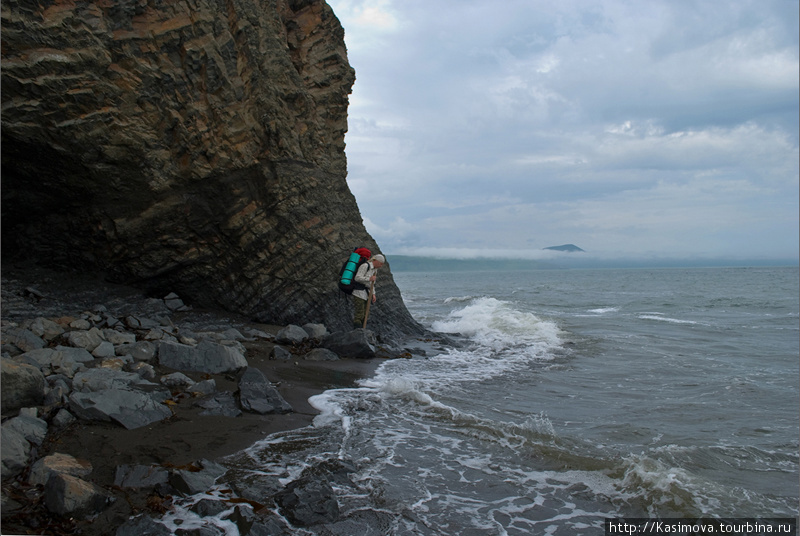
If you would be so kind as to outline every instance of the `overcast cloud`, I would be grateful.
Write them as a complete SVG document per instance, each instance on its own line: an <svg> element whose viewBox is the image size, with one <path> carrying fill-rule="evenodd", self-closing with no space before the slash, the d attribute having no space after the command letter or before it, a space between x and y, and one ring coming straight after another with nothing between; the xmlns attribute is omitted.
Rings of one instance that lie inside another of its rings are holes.
<svg viewBox="0 0 800 536"><path fill-rule="evenodd" d="M499 253L537 259L544 247L572 243L599 257L798 258L799 199L798 102L798 2L794 0L591 0L328 0L344 27L349 59L357 78L350 101L347 147L349 182L367 227L385 253L469 255Z"/></svg>

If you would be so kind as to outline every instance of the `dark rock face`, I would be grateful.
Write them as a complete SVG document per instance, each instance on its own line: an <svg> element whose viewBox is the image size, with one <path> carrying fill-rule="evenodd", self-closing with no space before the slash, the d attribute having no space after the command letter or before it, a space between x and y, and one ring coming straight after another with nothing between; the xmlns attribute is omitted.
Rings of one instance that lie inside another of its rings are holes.
<svg viewBox="0 0 800 536"><path fill-rule="evenodd" d="M348 253L358 245L381 251L364 227L354 198L347 186L344 146L348 100L355 75L347 60L341 25L326 2L315 0L156 2L86 2L10 0L2 4L2 253L6 259L28 258L69 269L98 271L113 281L129 283L161 294L174 290L191 303L239 312L262 321L280 324L322 322L335 331L349 327L351 306L334 285L338 270ZM387 337L421 332L406 310L389 270L383 268L377 287L379 301L370 313L370 329Z"/></svg>

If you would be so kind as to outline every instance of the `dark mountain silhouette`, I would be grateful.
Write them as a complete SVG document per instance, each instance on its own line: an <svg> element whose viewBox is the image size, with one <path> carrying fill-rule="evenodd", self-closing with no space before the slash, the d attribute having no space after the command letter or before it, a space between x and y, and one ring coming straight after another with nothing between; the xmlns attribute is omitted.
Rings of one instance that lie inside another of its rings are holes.
<svg viewBox="0 0 800 536"><path fill-rule="evenodd" d="M572 244L566 244L564 245L547 247L542 249L569 252L584 252L586 251Z"/></svg>

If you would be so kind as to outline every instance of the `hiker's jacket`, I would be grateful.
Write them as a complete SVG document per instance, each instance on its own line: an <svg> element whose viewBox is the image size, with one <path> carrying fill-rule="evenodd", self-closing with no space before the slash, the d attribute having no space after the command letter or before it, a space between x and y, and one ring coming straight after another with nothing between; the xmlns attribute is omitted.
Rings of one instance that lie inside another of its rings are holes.
<svg viewBox="0 0 800 536"><path fill-rule="evenodd" d="M355 282L363 284L367 289L353 290L352 295L363 300L368 300L369 298L370 279L377 271L374 267L371 261L362 264L358 269L354 277Z"/></svg>

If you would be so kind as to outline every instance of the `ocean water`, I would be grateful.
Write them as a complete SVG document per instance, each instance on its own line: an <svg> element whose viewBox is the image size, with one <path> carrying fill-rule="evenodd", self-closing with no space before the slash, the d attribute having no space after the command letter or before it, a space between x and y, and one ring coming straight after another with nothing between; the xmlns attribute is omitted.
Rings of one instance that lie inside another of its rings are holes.
<svg viewBox="0 0 800 536"><path fill-rule="evenodd" d="M356 388L326 391L310 400L321 412L312 427L271 436L230 460L242 474L272 475L288 483L309 466L334 458L354 465L353 486L336 487L343 517L379 511L382 525L374 533L401 535L601 535L606 517L797 517L800 498L800 393L800 279L797 268L662 269L393 274L409 309L418 321L461 342L458 347L427 351L425 356L389 361ZM237 534L231 523L220 524L227 534ZM312 529L297 529L297 534L318 534Z"/></svg>

